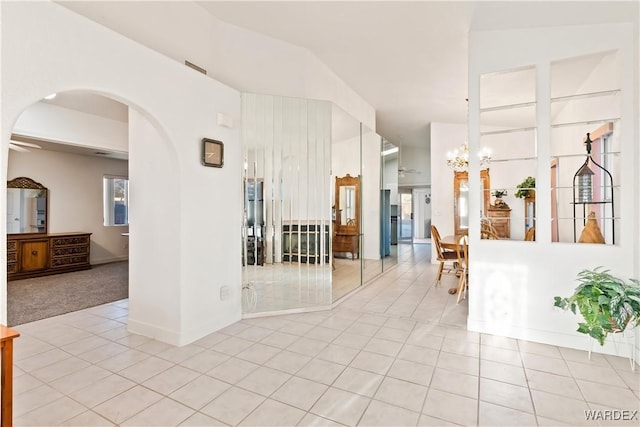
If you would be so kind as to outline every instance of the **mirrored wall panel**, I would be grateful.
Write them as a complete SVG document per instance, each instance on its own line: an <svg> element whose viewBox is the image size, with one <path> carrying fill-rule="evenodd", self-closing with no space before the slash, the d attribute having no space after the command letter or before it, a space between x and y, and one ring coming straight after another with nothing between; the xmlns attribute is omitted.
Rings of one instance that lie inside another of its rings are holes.
<svg viewBox="0 0 640 427"><path fill-rule="evenodd" d="M484 210L481 221L481 238L486 239L504 239L524 241L535 241L536 214L535 201L535 181L537 166L536 125L536 70L534 66L490 74L481 76L480 91L480 158L483 187L483 202Z"/></svg>
<svg viewBox="0 0 640 427"><path fill-rule="evenodd" d="M363 285L382 273L381 232L382 228L381 215L380 187L381 177L381 151L382 137L362 124L361 132L362 184L362 200L363 264L362 269Z"/></svg>
<svg viewBox="0 0 640 427"><path fill-rule="evenodd" d="M242 94L243 185L244 198L243 233L243 286L242 295L243 313L255 313L331 305L332 300L331 283L332 259L330 237L332 227L331 210L332 199L331 164L331 104L327 102L254 94Z"/></svg>
<svg viewBox="0 0 640 427"><path fill-rule="evenodd" d="M362 273L365 244L363 237L364 233L363 210L367 208L363 202L363 182L361 152L361 128L359 122L334 104L332 110L332 127L331 162L332 184L334 189L331 204L331 210L333 219L332 236L332 262L333 266L332 283L333 300L336 301L363 284Z"/></svg>
<svg viewBox="0 0 640 427"><path fill-rule="evenodd" d="M398 243L399 219L398 215L399 209L398 205L399 201L398 188L398 156L399 148L386 139L382 139L381 164L381 187L380 191L381 231L381 236L380 240L381 248L381 254L383 265L383 272L396 265L398 261Z"/></svg>
<svg viewBox="0 0 640 427"><path fill-rule="evenodd" d="M620 117L621 111L620 58L617 51L608 51L555 62L551 64L551 157L550 161L551 185L552 228L551 233L553 242L615 244L619 236L620 170Z"/></svg>

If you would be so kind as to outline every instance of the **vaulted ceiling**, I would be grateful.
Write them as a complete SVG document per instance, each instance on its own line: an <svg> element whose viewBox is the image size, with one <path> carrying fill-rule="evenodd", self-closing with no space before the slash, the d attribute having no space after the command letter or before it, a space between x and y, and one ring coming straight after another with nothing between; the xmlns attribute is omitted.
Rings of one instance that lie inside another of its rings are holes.
<svg viewBox="0 0 640 427"><path fill-rule="evenodd" d="M428 124L432 122L465 123L467 110L468 33L472 31L638 21L638 1L427 1L341 1L198 1L202 9L218 19L307 49L320 59L376 110L376 131L396 144L426 146L428 139ZM171 56L171 50L190 48L173 46L179 41L179 34L173 35L167 12L194 2L188 1L159 2L151 1L103 2L59 1L63 5L135 39L141 33L136 28L152 25L154 12L164 11L162 40L143 40L153 48ZM235 83L249 85L254 77L234 74Z"/></svg>
<svg viewBox="0 0 640 427"><path fill-rule="evenodd" d="M233 1L202 1L201 5L217 18L309 49L376 109L377 131L398 145L426 145L428 122L466 123L468 31L621 22L638 18L638 2L514 1L428 1L406 2L402 1L364 2L300 1L287 2L265 1L243 2Z"/></svg>

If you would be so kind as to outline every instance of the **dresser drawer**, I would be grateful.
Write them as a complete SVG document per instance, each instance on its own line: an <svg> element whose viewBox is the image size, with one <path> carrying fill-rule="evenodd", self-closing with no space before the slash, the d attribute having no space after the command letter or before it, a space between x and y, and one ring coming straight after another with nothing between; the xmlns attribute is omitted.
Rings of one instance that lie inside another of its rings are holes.
<svg viewBox="0 0 640 427"><path fill-rule="evenodd" d="M89 263L89 258L88 254L86 255L82 255L65 257L51 258L51 267L52 269L56 268L67 267L75 265L83 265Z"/></svg>
<svg viewBox="0 0 640 427"><path fill-rule="evenodd" d="M64 237L57 237L51 238L51 242L52 248L63 246L80 245L88 245L90 240L90 236L68 236Z"/></svg>
<svg viewBox="0 0 640 427"><path fill-rule="evenodd" d="M54 246L52 249L52 257L62 257L71 255L82 254L87 254L89 250L89 245L84 245L82 246Z"/></svg>
<svg viewBox="0 0 640 427"><path fill-rule="evenodd" d="M7 265L7 273L16 273L17 271L17 263L15 262L8 262Z"/></svg>

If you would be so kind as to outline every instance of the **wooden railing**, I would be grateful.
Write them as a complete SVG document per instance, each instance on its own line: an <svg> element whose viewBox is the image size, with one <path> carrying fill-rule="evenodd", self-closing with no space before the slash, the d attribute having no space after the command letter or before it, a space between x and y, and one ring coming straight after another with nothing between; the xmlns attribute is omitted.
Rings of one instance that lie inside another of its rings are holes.
<svg viewBox="0 0 640 427"><path fill-rule="evenodd" d="M1 406L1 425L4 427L11 427L13 414L12 410L13 398L13 339L21 336L17 331L0 324L1 369L0 378Z"/></svg>

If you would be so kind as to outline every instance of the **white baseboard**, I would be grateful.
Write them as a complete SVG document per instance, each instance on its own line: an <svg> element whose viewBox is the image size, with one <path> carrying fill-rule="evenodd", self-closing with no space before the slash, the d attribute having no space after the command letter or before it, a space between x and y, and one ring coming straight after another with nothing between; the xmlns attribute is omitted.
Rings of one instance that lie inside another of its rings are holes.
<svg viewBox="0 0 640 427"><path fill-rule="evenodd" d="M591 350L594 353L599 353L624 357L631 357L634 351L636 354L635 363L640 366L640 352L638 348L635 344L637 329L625 332L625 334L615 334L613 339L609 336L604 346L600 346L597 341L584 334L569 334L549 331L515 327L509 327L507 331L499 325L491 324L480 320L468 319L467 326L467 330L482 333L502 336L545 344L587 351Z"/></svg>
<svg viewBox="0 0 640 427"><path fill-rule="evenodd" d="M129 316L127 323L127 328L128 332L138 334L176 346L182 345L180 340L181 336L178 332L169 330L164 328L138 321L137 321Z"/></svg>
<svg viewBox="0 0 640 427"><path fill-rule="evenodd" d="M128 261L129 258L127 254L124 256L107 258L97 259L91 259L90 261L91 265L95 265L124 261Z"/></svg>

